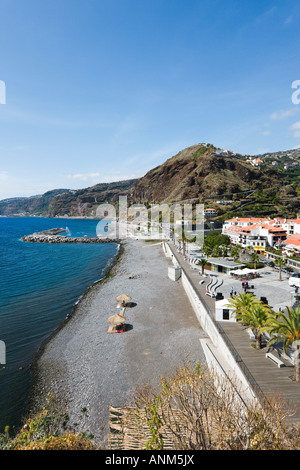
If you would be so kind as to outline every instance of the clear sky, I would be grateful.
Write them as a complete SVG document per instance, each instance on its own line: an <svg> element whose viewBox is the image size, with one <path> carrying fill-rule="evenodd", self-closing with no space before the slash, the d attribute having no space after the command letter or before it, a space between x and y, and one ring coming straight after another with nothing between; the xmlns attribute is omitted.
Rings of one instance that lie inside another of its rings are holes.
<svg viewBox="0 0 300 470"><path fill-rule="evenodd" d="M292 103L292 82L300 79L300 0L0 0L0 80L5 86L5 104L2 91L0 109L0 198L35 195L56 188L82 188L97 183L143 176L147 172L184 148L202 142L209 142L219 147L243 153L254 154L300 147L300 104Z"/></svg>

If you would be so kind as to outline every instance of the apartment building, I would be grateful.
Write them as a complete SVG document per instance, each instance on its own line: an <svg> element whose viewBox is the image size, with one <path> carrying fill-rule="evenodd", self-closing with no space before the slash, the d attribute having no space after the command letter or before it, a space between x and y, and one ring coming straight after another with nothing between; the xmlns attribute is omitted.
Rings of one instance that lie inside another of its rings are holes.
<svg viewBox="0 0 300 470"><path fill-rule="evenodd" d="M300 234L300 219L283 219L257 218L253 217L247 218L242 218L236 217L236 218L225 220L221 231L230 237L232 244L238 244L245 247L251 246L254 250L263 252L268 247L272 247L276 245L283 245L288 236L292 236L295 234Z"/></svg>
<svg viewBox="0 0 300 470"><path fill-rule="evenodd" d="M296 233L298 234L293 234L287 237L283 244L283 251L288 255L295 254L300 255L300 233Z"/></svg>

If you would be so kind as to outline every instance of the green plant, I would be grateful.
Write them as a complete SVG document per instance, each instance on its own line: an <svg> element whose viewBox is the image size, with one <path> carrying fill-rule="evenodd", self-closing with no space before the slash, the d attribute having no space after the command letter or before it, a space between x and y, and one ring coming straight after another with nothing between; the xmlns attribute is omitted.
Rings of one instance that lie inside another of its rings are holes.
<svg viewBox="0 0 300 470"><path fill-rule="evenodd" d="M239 244L236 245L231 248L230 255L234 257L235 261L239 258L240 252L241 251L243 247Z"/></svg>
<svg viewBox="0 0 300 470"><path fill-rule="evenodd" d="M233 298L228 301L228 305L232 308L233 308L233 313L236 317L238 319L243 314L244 310L245 310L249 309L252 305L258 302L259 302L256 298L252 293L246 293L242 292L237 295L233 296Z"/></svg>
<svg viewBox="0 0 300 470"><path fill-rule="evenodd" d="M213 230L208 233L204 239L203 248L204 253L208 256L209 256L215 252L216 253L219 249L219 253L222 255L228 247L229 248L231 244L230 239L227 235L223 234L220 234L217 230Z"/></svg>
<svg viewBox="0 0 300 470"><path fill-rule="evenodd" d="M281 276L282 270L282 269L286 264L286 260L282 257L277 257L275 261L275 265L279 268L279 278L281 282L282 278L282 274Z"/></svg>
<svg viewBox="0 0 300 470"><path fill-rule="evenodd" d="M69 417L67 413L59 413L56 411L52 396L49 395L46 405L38 415L28 418L25 423L15 437L9 437L9 428L6 428L4 434L0 436L0 449L5 450L91 450L95 447L90 440L91 436L87 437L82 431L76 431L73 426L69 424Z"/></svg>
<svg viewBox="0 0 300 470"><path fill-rule="evenodd" d="M294 379L296 382L300 382L300 360L299 356L300 348L300 309L297 307L294 309L287 307L287 315L280 311L273 314L269 314L266 324L262 331L268 331L271 337L269 345L282 339L283 341L285 352L290 345L294 348L294 358L295 366Z"/></svg>
<svg viewBox="0 0 300 470"><path fill-rule="evenodd" d="M268 315L271 311L270 307L258 301L259 302L255 302L248 308L243 309L241 314L238 317L242 323L249 327L254 329L256 333L256 348L261 350L262 343L261 345L262 335L262 330L266 323Z"/></svg>
<svg viewBox="0 0 300 470"><path fill-rule="evenodd" d="M254 264L254 269L256 269L257 262L260 260L258 259L260 259L258 254L257 253L253 253L251 256L251 258Z"/></svg>
<svg viewBox="0 0 300 470"><path fill-rule="evenodd" d="M159 395L156 400L159 403L153 402L150 409L150 413L151 417L148 421L149 431L151 435L151 439L147 441L146 446L146 450L158 450L163 449L163 445L164 443L162 433L160 432L162 427L162 421L159 416L158 411L158 404L162 404L161 403Z"/></svg>
<svg viewBox="0 0 300 470"><path fill-rule="evenodd" d="M197 263L197 265L201 266L202 270L202 275L204 272L204 268L207 262L205 258L201 258Z"/></svg>
<svg viewBox="0 0 300 470"><path fill-rule="evenodd" d="M134 418L124 414L123 429L129 428L134 430L134 436L138 435L142 436L141 430L148 426L155 437L153 445L150 438L147 442L147 449L158 449L160 444L158 434L167 434L168 448L183 451L206 450L278 450L299 449L300 428L290 429L289 423L285 420L290 410L284 400L279 400L274 397L268 397L268 403L257 406L257 402L242 403L238 398L240 389L238 385L210 371L202 365L192 366L188 364L178 368L172 376L163 377L158 391L150 393L148 389L139 393L134 410ZM152 416L149 420L149 413L145 413L145 409L152 410Z"/></svg>
<svg viewBox="0 0 300 470"><path fill-rule="evenodd" d="M252 269L260 269L264 267L264 264L261 262L257 262L255 263L248 263L246 264L247 268Z"/></svg>

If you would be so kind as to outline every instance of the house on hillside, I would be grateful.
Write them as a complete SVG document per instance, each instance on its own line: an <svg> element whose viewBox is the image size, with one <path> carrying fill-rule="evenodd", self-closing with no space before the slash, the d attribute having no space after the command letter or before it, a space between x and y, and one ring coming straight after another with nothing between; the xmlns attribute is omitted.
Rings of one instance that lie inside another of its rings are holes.
<svg viewBox="0 0 300 470"><path fill-rule="evenodd" d="M212 208L206 208L208 209L204 209L204 216L211 217L217 216L217 212L216 209Z"/></svg>
<svg viewBox="0 0 300 470"><path fill-rule="evenodd" d="M263 164L263 160L259 157L258 157L254 159L249 162L254 166L258 166L262 164Z"/></svg>

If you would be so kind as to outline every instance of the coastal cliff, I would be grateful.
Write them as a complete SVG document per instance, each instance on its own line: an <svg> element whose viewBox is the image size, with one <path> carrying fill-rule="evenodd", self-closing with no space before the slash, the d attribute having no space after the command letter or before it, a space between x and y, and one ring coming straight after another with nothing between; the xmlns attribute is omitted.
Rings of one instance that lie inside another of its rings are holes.
<svg viewBox="0 0 300 470"><path fill-rule="evenodd" d="M34 216L51 217L76 217L78 218L95 217L97 208L100 204L107 203L115 205L118 203L118 199L120 195L129 195L137 179L108 183L103 183L79 190L65 189L50 191L42 195L23 198L13 198L0 201L0 216Z"/></svg>

